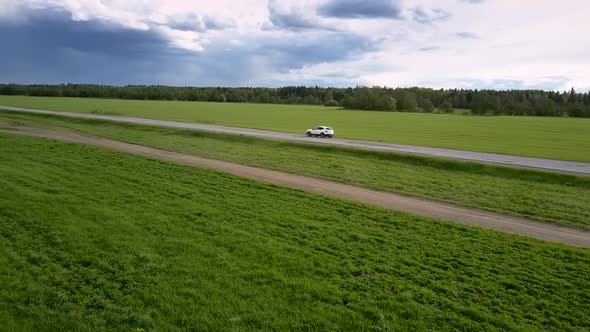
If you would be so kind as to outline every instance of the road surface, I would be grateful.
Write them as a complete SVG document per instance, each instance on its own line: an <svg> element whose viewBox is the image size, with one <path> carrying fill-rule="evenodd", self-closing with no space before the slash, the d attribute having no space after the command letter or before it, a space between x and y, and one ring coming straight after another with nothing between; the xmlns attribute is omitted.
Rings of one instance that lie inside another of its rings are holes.
<svg viewBox="0 0 590 332"><path fill-rule="evenodd" d="M331 139L311 138L301 135L289 133L243 128L212 125L129 117L42 110L0 105L0 109L28 113L54 115L79 118L102 120L135 124L196 130L252 136L269 139L321 144L370 150L394 152L421 155L479 162L531 168L560 172L590 175L590 163L558 160L488 153L405 145L347 139L335 138Z"/></svg>
<svg viewBox="0 0 590 332"><path fill-rule="evenodd" d="M54 139L62 141L92 145L121 151L150 158L174 162L195 167L212 169L238 176L252 179L262 182L276 185L364 203L388 209L403 211L418 215L452 221L462 224L476 226L553 242L568 244L573 246L590 248L590 232L534 221L524 218L509 216L491 212L457 206L450 204L378 191L311 177L298 175L199 157L143 146L68 132L61 132L44 129L0 123L0 132L5 132Z"/></svg>

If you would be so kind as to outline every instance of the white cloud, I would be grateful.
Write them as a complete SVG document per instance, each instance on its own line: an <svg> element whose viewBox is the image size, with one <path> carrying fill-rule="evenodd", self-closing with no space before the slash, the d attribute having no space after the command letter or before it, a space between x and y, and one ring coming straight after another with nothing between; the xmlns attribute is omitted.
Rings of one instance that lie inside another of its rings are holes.
<svg viewBox="0 0 590 332"><path fill-rule="evenodd" d="M555 10L555 2L548 0L537 0L534 6L527 2L517 2L505 0L474 3L454 1L437 1L433 3L453 14L446 21L431 25L422 25L409 22L379 22L381 26L371 31L373 35L377 30L385 31L381 51L376 53L370 59L366 57L356 60L333 63L328 67L324 64L303 68L307 73L320 75L339 67L346 68L371 85L404 86L425 86L448 88L460 87L535 88L567 90L573 86L581 90L590 89L590 40L585 32L590 31L590 21L585 17L590 7L588 2L571 0L561 3L559 14ZM416 6L430 6L426 0ZM388 33L392 31L403 31L397 35Z"/></svg>

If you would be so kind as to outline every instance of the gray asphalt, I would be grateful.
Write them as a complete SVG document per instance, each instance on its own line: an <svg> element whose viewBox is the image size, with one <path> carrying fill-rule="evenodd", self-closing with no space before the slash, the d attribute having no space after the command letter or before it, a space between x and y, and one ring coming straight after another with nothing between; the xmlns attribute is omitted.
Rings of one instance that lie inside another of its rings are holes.
<svg viewBox="0 0 590 332"><path fill-rule="evenodd" d="M102 120L135 124L186 129L232 134L244 135L270 139L301 142L337 146L359 148L368 150L396 152L462 160L530 168L552 171L590 175L590 163L526 157L491 153L487 153L405 145L336 138L328 139L310 138L303 135L288 133L244 128L221 126L205 124L168 121L132 117L90 114L34 109L0 105L0 109L18 112L61 116L78 118ZM303 132L308 128L302 128ZM337 128L335 129L338 136ZM312 126L317 124L309 124Z"/></svg>

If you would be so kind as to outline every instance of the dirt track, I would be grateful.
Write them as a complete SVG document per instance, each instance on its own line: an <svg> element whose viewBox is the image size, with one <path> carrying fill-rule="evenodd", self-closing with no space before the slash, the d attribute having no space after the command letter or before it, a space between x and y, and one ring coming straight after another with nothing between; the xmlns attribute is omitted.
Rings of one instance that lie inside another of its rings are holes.
<svg viewBox="0 0 590 332"><path fill-rule="evenodd" d="M108 148L146 157L178 163L196 167L212 169L272 184L360 202L384 208L408 212L418 215L437 218L499 231L522 235L543 240L562 243L580 247L590 248L590 232L533 221L523 218L509 216L437 202L367 189L316 178L269 170L227 162L209 159L127 143L68 132L61 132L31 127L0 124L0 132L6 132L97 146Z"/></svg>

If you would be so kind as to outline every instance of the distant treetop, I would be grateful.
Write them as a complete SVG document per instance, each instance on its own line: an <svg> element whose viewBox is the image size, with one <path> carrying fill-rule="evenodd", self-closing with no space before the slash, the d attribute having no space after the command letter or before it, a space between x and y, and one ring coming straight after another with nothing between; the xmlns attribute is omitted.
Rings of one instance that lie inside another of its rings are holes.
<svg viewBox="0 0 590 332"><path fill-rule="evenodd" d="M0 95L17 95L59 97L106 98L148 100L174 100L215 102L297 104L340 106L347 109L383 111L399 111L450 112L454 109L469 109L475 114L550 116L590 117L590 93L579 93L574 90L561 92L537 90L488 90L412 88L363 87L345 88L293 86L277 88L244 87L238 88L216 87L195 87L147 86L116 86L75 84L53 85L32 85L0 84Z"/></svg>

